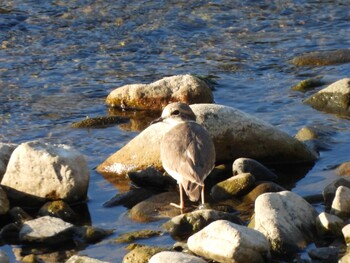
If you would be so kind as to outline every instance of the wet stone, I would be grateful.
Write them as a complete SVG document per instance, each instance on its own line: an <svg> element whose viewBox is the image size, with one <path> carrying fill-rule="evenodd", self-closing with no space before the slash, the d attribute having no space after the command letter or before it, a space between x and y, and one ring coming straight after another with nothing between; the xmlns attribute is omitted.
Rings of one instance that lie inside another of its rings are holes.
<svg viewBox="0 0 350 263"><path fill-rule="evenodd" d="M151 257L156 254L162 251L166 250L166 248L155 247L149 246L137 246L137 247L133 249L128 253L125 255L122 262L125 263L148 263Z"/></svg>
<svg viewBox="0 0 350 263"><path fill-rule="evenodd" d="M0 185L0 215L4 215L5 214L9 211L10 207L10 203L9 201L6 193Z"/></svg>
<svg viewBox="0 0 350 263"><path fill-rule="evenodd" d="M255 177L250 173L241 173L221 182L217 183L216 185L211 188L211 196L217 201L228 199L232 197L239 196L243 195L250 191L255 185Z"/></svg>
<svg viewBox="0 0 350 263"><path fill-rule="evenodd" d="M336 168L337 175L338 174L342 176L350 177L350 162L346 162L344 163L343 163Z"/></svg>
<svg viewBox="0 0 350 263"><path fill-rule="evenodd" d="M334 199L337 189L340 186L344 186L350 188L350 179L343 178L339 178L331 183L325 187L322 194L323 196L326 207L330 208Z"/></svg>
<svg viewBox="0 0 350 263"><path fill-rule="evenodd" d="M341 230L346 244L350 244L350 224L348 224L344 226Z"/></svg>
<svg viewBox="0 0 350 263"><path fill-rule="evenodd" d="M176 182L171 176L167 176L165 175L157 169L156 169L152 167L148 167L147 169L128 173L128 176L131 181L136 185L140 187L151 187L165 189L169 188L169 186L171 186L175 187L177 183Z"/></svg>
<svg viewBox="0 0 350 263"><path fill-rule="evenodd" d="M344 225L344 221L340 218L334 215L329 214L324 212L321 212L316 219L316 227L317 231L320 236L334 236L336 237L341 235L342 228Z"/></svg>
<svg viewBox="0 0 350 263"><path fill-rule="evenodd" d="M309 78L301 81L295 85L291 87L291 89L297 91L306 92L306 91L314 89L316 87L317 87L321 86L325 84L325 82L321 80L321 77L316 77L314 78Z"/></svg>
<svg viewBox="0 0 350 263"><path fill-rule="evenodd" d="M273 182L263 182L259 184L256 187L243 197L243 203L254 203L257 197L264 193L272 192L276 192L285 191L286 189L279 185Z"/></svg>
<svg viewBox="0 0 350 263"><path fill-rule="evenodd" d="M199 231L211 223L217 220L226 220L238 224L242 224L242 221L235 215L228 213L213 210L209 209L202 209L204 210L199 210L184 214L179 215L171 219L161 226L166 229L172 237L176 240L186 240L190 236Z"/></svg>
<svg viewBox="0 0 350 263"><path fill-rule="evenodd" d="M247 158L239 158L234 161L234 162L232 166L232 170L234 175L240 174L243 173L250 173L255 177L256 181L273 181L277 179L278 177L276 174L266 167L257 161L253 159Z"/></svg>
<svg viewBox="0 0 350 263"><path fill-rule="evenodd" d="M6 143L4 143L0 142L0 183L2 179L4 174L5 174L8 162L12 153L17 146L16 144Z"/></svg>
<svg viewBox="0 0 350 263"><path fill-rule="evenodd" d="M63 221L70 222L72 223L77 221L77 219L78 215L74 212L70 206L63 201L61 200L56 200L58 201L48 202L41 207L38 213L39 216L49 216L61 218Z"/></svg>
<svg viewBox="0 0 350 263"><path fill-rule="evenodd" d="M340 50L330 51L317 51L305 54L295 57L292 61L293 64L299 66L312 66L316 67L323 66L339 64L344 63L349 63L350 61L350 50L348 49L338 49Z"/></svg>
<svg viewBox="0 0 350 263"><path fill-rule="evenodd" d="M346 219L350 217L350 188L343 186L339 186L336 191L336 192L331 208L331 214L337 215L338 216L343 219Z"/></svg>
<svg viewBox="0 0 350 263"><path fill-rule="evenodd" d="M96 243L100 241L106 237L111 235L115 232L114 231L113 229L104 229L96 227L90 226L83 226L79 227L74 227L74 239L79 242L82 243L92 244Z"/></svg>
<svg viewBox="0 0 350 263"><path fill-rule="evenodd" d="M48 216L44 216L39 218L28 221L25 222L22 227L19 234L20 240L24 242L44 243L53 245L61 243L72 239L73 225L62 220L58 218Z"/></svg>
<svg viewBox="0 0 350 263"><path fill-rule="evenodd" d="M10 215L13 219L16 224L21 225L25 222L33 219L29 214L20 207L13 207L9 212Z"/></svg>
<svg viewBox="0 0 350 263"><path fill-rule="evenodd" d="M315 248L308 250L308 253L311 258L318 261L318 262L331 263L337 263L338 261L339 248L333 247L322 247L318 248Z"/></svg>
<svg viewBox="0 0 350 263"><path fill-rule="evenodd" d="M158 253L151 257L151 258L148 263L205 263L208 262L201 258L186 253L171 251L164 251Z"/></svg>
<svg viewBox="0 0 350 263"><path fill-rule="evenodd" d="M159 236L163 234L163 232L162 231L152 230L141 230L137 231L121 234L118 238L114 239L115 242L120 243L126 243L131 242L135 240L142 239L147 239L155 236Z"/></svg>
<svg viewBox="0 0 350 263"><path fill-rule="evenodd" d="M11 223L6 225L1 229L0 234L0 239L7 244L20 244L19 235L20 231L20 227L16 224L15 223Z"/></svg>

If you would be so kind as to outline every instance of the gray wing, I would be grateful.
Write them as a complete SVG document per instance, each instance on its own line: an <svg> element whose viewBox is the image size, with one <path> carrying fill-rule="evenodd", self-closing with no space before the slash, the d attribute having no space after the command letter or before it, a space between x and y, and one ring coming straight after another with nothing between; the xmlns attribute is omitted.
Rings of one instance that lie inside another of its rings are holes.
<svg viewBox="0 0 350 263"><path fill-rule="evenodd" d="M161 156L163 165L169 174L176 173L181 176L181 180L178 181L183 185L187 195L191 198L192 195L194 200L197 196L197 192L200 190L198 186L202 186L205 179L215 165L215 148L209 133L200 125L194 122L183 123L178 124L164 135L161 145Z"/></svg>

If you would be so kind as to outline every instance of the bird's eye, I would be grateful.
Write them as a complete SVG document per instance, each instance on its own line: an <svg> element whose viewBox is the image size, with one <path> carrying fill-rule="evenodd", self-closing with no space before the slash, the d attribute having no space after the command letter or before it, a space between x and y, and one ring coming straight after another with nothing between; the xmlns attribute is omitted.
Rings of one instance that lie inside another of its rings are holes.
<svg viewBox="0 0 350 263"><path fill-rule="evenodd" d="M173 111L171 115L175 115L175 116L180 114L179 110L174 110L176 111Z"/></svg>

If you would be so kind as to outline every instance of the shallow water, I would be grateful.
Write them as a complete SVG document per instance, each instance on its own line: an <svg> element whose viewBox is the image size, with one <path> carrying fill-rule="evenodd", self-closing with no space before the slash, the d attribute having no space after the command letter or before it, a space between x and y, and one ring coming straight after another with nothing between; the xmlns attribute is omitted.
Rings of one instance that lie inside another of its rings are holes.
<svg viewBox="0 0 350 263"><path fill-rule="evenodd" d="M121 233L143 228L159 228L160 222L144 225L133 222L127 218L126 209L121 207L103 208L102 204L113 196L118 190L92 169L135 136L137 132L115 126L104 129L73 129L69 125L88 116L93 117L109 114L103 100L113 88L129 83L148 83L166 76L188 73L215 77L216 84L214 94L216 103L232 106L258 117L293 135L303 126L324 126L332 130L329 150L321 152L320 158L312 169L292 187L293 191L304 196L320 193L326 183L336 176L330 167L350 160L350 119L315 111L301 101L315 91L304 93L290 90L291 86L309 77L322 76L327 83L349 76L350 64L344 64L314 68L293 66L289 60L302 53L319 50L335 50L350 47L350 13L345 1L227 1L181 1L39 0L10 0L0 4L0 141L19 143L35 139L53 143L63 143L71 145L86 155L91 171L88 206L93 226L116 229L115 237ZM119 262L126 252L123 245L111 243L106 239L101 243L90 246L80 253L103 260ZM140 243L169 245L173 242L167 235ZM14 261L11 247L5 246L0 248L8 252Z"/></svg>

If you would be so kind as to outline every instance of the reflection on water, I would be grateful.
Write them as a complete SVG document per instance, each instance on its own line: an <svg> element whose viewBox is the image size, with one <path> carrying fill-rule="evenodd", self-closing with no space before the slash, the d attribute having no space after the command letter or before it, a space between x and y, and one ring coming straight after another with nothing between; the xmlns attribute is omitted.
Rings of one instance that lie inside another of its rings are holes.
<svg viewBox="0 0 350 263"><path fill-rule="evenodd" d="M116 87L133 83L149 83L167 76L186 73L214 76L216 81L214 95L216 103L232 106L256 116L293 135L303 126L329 126L335 131L332 135L332 142L327 151L322 151L320 159L302 180L286 183L297 193L319 192L330 177L321 171L328 167L349 160L350 136L349 119L319 112L301 102L314 91L303 93L289 90L293 85L308 77L322 76L327 83L349 76L350 64L345 64L314 68L295 67L289 63L292 58L305 52L348 48L350 41L349 15L347 5L344 1L222 1L131 1L53 0L47 1L13 0L0 2L0 141L18 143L35 139L56 143L65 143L73 146L86 155L92 175L88 203L93 225L122 228L126 231L144 227L127 219L124 208L103 209L101 205L117 192L116 188L92 169L133 138L138 132L146 127L153 117L147 118L139 112L116 112L104 106L104 100L108 93ZM70 125L87 117L119 114L131 118L130 123L103 129L72 129ZM86 248L83 252L101 259L119 261L126 252L122 247L103 243ZM171 238L163 237L148 242L171 244ZM6 246L1 248L12 254L11 250Z"/></svg>

